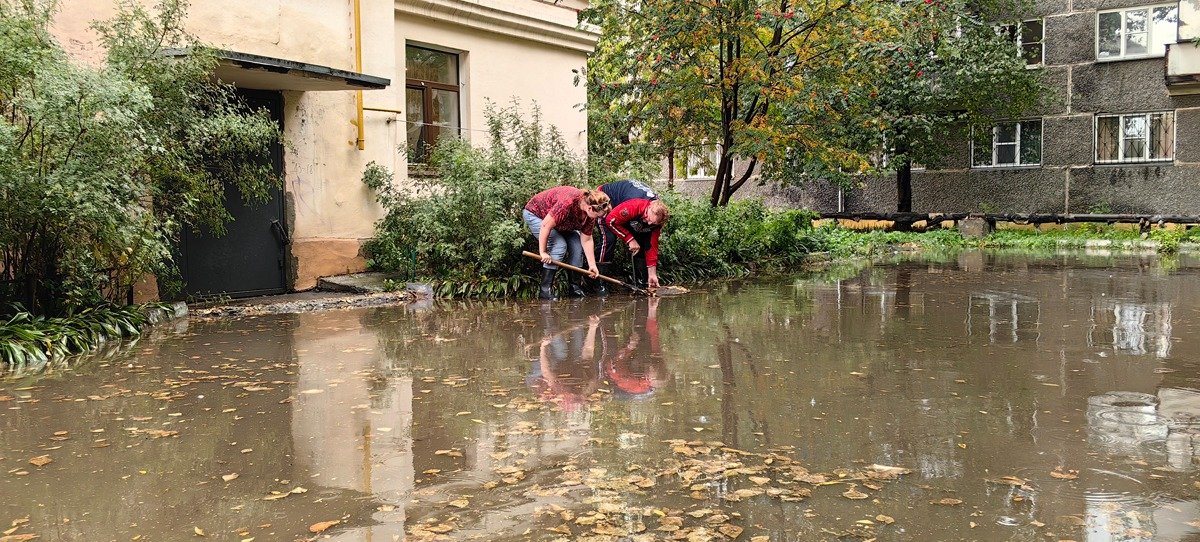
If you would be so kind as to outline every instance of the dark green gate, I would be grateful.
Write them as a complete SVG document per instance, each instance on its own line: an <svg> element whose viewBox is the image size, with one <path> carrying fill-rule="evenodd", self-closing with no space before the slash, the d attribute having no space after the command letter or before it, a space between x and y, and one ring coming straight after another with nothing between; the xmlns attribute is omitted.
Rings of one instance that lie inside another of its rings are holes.
<svg viewBox="0 0 1200 542"><path fill-rule="evenodd" d="M265 203L251 204L244 201L236 188L228 186L225 194L226 206L233 218L226 226L226 233L218 238L205 232L184 231L179 248L179 268L184 282L183 295L189 299L201 299L221 296L244 297L282 293L286 291L288 230L284 215L284 200L281 188L272 188ZM267 108L273 119L282 127L283 101L280 92L241 90L241 94L253 109ZM272 147L271 158L275 172L282 178L283 166L282 144L277 143Z"/></svg>

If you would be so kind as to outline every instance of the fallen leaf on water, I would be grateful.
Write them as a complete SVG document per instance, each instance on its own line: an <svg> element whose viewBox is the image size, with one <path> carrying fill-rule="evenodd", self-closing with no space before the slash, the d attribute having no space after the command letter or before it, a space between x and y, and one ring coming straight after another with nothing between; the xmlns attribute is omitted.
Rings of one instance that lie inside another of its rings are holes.
<svg viewBox="0 0 1200 542"><path fill-rule="evenodd" d="M321 389L307 389L309 390L304 390L299 393L303 394L315 394L324 393L325 390Z"/></svg>
<svg viewBox="0 0 1200 542"><path fill-rule="evenodd" d="M290 491L290 493L295 494L300 494L305 493L308 491L306 488L300 487L298 486Z"/></svg>
<svg viewBox="0 0 1200 542"><path fill-rule="evenodd" d="M40 536L35 534L21 534L19 535L14 535L4 536L0 537L0 542L24 542L40 538Z"/></svg>
<svg viewBox="0 0 1200 542"><path fill-rule="evenodd" d="M332 521L327 521L316 523L308 527L311 533L321 533L333 526L338 524L341 522L337 520L330 520Z"/></svg>
<svg viewBox="0 0 1200 542"><path fill-rule="evenodd" d="M958 505L962 504L962 500L951 498L945 498L935 501L930 501L930 504L951 506Z"/></svg>
<svg viewBox="0 0 1200 542"><path fill-rule="evenodd" d="M854 500L858 500L865 499L870 496L861 492L856 489L857 486L850 486L852 487L842 494L842 496Z"/></svg>
<svg viewBox="0 0 1200 542"><path fill-rule="evenodd" d="M445 524L439 524L422 528L427 531L440 534L452 531L454 528L453 526Z"/></svg>
<svg viewBox="0 0 1200 542"><path fill-rule="evenodd" d="M1194 521L1186 522L1186 524L1194 528L1200 529L1200 520L1196 520L1198 521Z"/></svg>
<svg viewBox="0 0 1200 542"><path fill-rule="evenodd" d="M875 517L875 520L886 525L890 525L896 521L892 517L885 515L880 514Z"/></svg>
<svg viewBox="0 0 1200 542"><path fill-rule="evenodd" d="M1051 476L1058 479L1071 480L1078 478L1078 471L1074 470L1062 470L1062 467L1056 467L1056 470L1049 472Z"/></svg>
<svg viewBox="0 0 1200 542"><path fill-rule="evenodd" d="M222 476L222 479L227 482L231 481L238 478L239 477L238 473L231 473Z"/></svg>
<svg viewBox="0 0 1200 542"><path fill-rule="evenodd" d="M899 476L913 473L911 469L901 467L875 464L871 464L867 469L876 473L888 476Z"/></svg>
<svg viewBox="0 0 1200 542"><path fill-rule="evenodd" d="M465 499L458 499L450 501L449 505L460 509L465 508L469 505L469 500L464 498Z"/></svg>
<svg viewBox="0 0 1200 542"><path fill-rule="evenodd" d="M194 527L193 531L196 536L202 537L206 536L204 531L200 528L198 527Z"/></svg>
<svg viewBox="0 0 1200 542"><path fill-rule="evenodd" d="M750 539L750 542L769 542L769 536L765 535L758 535L760 536L755 536Z"/></svg>
<svg viewBox="0 0 1200 542"><path fill-rule="evenodd" d="M768 483L772 480L766 477L750 476L748 479L752 482L757 485L763 485Z"/></svg>
<svg viewBox="0 0 1200 542"><path fill-rule="evenodd" d="M52 462L52 459L47 455L40 456L34 457L29 460L29 463L39 467L46 465Z"/></svg>
<svg viewBox="0 0 1200 542"><path fill-rule="evenodd" d="M732 539L736 539L744 530L743 528L738 526L726 524L718 528L718 531L722 534Z"/></svg>

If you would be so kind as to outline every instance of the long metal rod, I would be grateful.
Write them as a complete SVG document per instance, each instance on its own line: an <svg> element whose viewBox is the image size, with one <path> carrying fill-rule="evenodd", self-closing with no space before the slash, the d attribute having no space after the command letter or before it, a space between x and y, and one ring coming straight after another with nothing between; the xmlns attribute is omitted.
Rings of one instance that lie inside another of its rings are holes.
<svg viewBox="0 0 1200 542"><path fill-rule="evenodd" d="M643 294L650 295L649 292L643 289L604 275L598 275L597 278L615 284L622 286ZM588 275L590 275L590 271L556 260L551 260L551 263L569 270ZM528 251L522 251L522 254L531 258L541 261L541 255Z"/></svg>

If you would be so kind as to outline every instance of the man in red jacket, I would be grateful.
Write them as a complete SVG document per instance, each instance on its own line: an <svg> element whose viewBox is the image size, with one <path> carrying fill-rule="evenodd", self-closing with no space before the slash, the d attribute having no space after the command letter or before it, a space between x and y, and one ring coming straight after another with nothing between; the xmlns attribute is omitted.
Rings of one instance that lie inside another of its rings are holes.
<svg viewBox="0 0 1200 542"><path fill-rule="evenodd" d="M633 262L633 283L640 288L658 288L660 284L657 272L658 242L662 227L669 217L669 211L652 190L637 181L625 180L599 186L599 190L609 196L613 209L600 221L602 240L596 247L596 260L601 267L601 274L605 274L611 264L611 247L618 238L629 247Z"/></svg>

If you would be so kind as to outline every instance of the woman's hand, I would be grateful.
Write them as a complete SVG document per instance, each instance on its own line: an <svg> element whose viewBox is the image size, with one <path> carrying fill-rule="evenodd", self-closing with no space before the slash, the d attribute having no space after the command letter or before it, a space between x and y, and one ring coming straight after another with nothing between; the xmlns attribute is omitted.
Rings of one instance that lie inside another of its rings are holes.
<svg viewBox="0 0 1200 542"><path fill-rule="evenodd" d="M640 244L635 240L630 240L628 244L631 256L637 254L640 250Z"/></svg>
<svg viewBox="0 0 1200 542"><path fill-rule="evenodd" d="M599 276L599 272L596 266L592 265L593 266L589 266L588 270L589 276L591 279L595 279Z"/></svg>
<svg viewBox="0 0 1200 542"><path fill-rule="evenodd" d="M541 251L539 254L542 263L546 264L550 264L553 260L553 259L549 253L545 251Z"/></svg>

